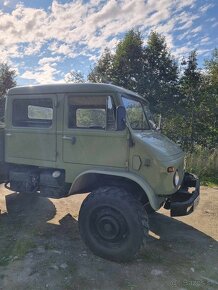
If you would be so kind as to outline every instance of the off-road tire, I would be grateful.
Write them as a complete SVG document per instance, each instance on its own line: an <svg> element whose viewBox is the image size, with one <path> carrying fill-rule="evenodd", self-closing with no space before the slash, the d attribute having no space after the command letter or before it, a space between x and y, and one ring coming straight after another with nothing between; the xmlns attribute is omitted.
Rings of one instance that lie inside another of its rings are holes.
<svg viewBox="0 0 218 290"><path fill-rule="evenodd" d="M101 187L89 194L83 202L79 214L79 229L82 239L90 250L95 254L103 258L119 262L124 262L132 260L145 242L149 230L147 213L140 202L124 189L116 187Z"/></svg>
<svg viewBox="0 0 218 290"><path fill-rule="evenodd" d="M148 215L154 214L156 212L152 207L150 204L151 203L149 203L145 205L145 209Z"/></svg>

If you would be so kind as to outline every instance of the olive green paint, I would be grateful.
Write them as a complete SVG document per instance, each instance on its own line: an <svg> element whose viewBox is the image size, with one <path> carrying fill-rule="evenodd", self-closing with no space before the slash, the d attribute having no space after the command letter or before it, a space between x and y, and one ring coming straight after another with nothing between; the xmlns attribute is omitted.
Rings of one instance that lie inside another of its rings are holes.
<svg viewBox="0 0 218 290"><path fill-rule="evenodd" d="M16 164L22 164L64 169L66 173L66 181L72 183L71 192L75 192L74 188L79 189L76 185L81 177L91 173L102 174L125 177L137 183L146 193L153 208L158 209L164 200L165 196L176 192L183 178L184 154L178 146L159 132L152 130L147 130L143 132L126 129L122 131L112 131L93 129L76 129L68 128L68 119L67 96L88 96L97 95L113 97L116 107L123 105L121 97L121 94L127 94L142 101L142 98L135 93L116 86L104 84L66 84L58 85L45 85L13 88L9 91L6 103L5 134L5 162ZM28 98L51 98L54 106L53 122L51 128L25 128L13 127L12 120L12 103L14 99ZM173 166L178 170L180 177L180 183L177 188L173 186L173 177L174 173L167 173L167 167ZM0 128L0 138L3 139L2 133L3 129ZM130 135L133 142L133 146L129 143ZM71 142L72 136L77 142Z"/></svg>

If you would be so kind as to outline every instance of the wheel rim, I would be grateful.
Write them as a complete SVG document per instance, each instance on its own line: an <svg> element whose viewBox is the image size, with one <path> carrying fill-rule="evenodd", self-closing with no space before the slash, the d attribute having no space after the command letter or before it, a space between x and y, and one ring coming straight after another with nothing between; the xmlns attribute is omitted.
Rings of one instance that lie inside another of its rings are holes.
<svg viewBox="0 0 218 290"><path fill-rule="evenodd" d="M93 235L98 241L102 243L102 242L110 244L110 246L122 243L128 236L128 226L126 221L123 215L117 210L113 208L109 207L100 207L93 211L91 215L90 222L90 228Z"/></svg>

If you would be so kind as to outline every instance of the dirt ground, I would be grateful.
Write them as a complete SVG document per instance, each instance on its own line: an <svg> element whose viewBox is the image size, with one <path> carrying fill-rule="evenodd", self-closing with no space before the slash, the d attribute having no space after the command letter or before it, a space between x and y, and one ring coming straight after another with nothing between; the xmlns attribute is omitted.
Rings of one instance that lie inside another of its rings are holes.
<svg viewBox="0 0 218 290"><path fill-rule="evenodd" d="M79 236L77 221L78 212L83 196L73 196L59 200L40 198L31 198L6 191L1 185L0 190L0 290L46 289L57 290L61 289L82 290L96 289L110 290L127 289L132 290L149 289L203 289L218 289L218 188L201 187L201 200L199 206L192 215L180 218L170 218L168 212L162 209L157 213L150 216L150 234L147 245L133 262L125 264L120 264L104 260L93 255L85 246Z"/></svg>

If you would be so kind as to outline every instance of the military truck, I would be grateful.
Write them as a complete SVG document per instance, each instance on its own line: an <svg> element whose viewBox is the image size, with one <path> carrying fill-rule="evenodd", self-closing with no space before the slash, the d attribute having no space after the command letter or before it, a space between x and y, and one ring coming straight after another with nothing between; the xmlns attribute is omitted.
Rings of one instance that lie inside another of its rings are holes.
<svg viewBox="0 0 218 290"><path fill-rule="evenodd" d="M128 261L136 255L146 239L149 230L148 213L159 209L163 206L171 211L171 216L182 216L192 213L199 201L199 181L196 176L184 171L184 154L180 147L166 137L162 135L151 114L148 102L136 93L117 86L106 84L57 84L20 87L16 87L9 90L6 100L5 115L5 123L0 126L0 181L9 189L15 192L31 195L38 194L45 197L60 198L79 193L90 193L83 202L80 211L78 221L81 236L85 243L95 254L108 259L118 261Z"/></svg>

